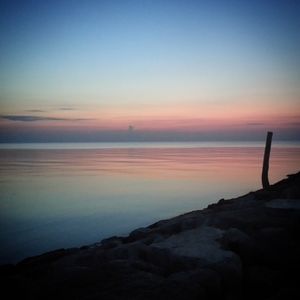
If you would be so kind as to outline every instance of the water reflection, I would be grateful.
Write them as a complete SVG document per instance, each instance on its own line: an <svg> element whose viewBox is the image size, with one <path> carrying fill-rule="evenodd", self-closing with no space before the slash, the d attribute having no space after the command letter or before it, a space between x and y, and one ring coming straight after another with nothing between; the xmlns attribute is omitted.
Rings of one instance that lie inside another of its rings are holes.
<svg viewBox="0 0 300 300"><path fill-rule="evenodd" d="M114 234L124 234L138 226L144 226L162 218L167 218L189 210L200 209L222 197L233 197L259 188L263 149L259 147L204 147L184 148L137 148L103 149L62 149L0 150L0 191L1 195L0 210L0 240L2 247L0 254L0 262L16 261L26 256L61 247L71 247L94 242ZM270 182L276 181L288 174L298 171L300 164L300 148L285 148L272 148L270 167Z"/></svg>

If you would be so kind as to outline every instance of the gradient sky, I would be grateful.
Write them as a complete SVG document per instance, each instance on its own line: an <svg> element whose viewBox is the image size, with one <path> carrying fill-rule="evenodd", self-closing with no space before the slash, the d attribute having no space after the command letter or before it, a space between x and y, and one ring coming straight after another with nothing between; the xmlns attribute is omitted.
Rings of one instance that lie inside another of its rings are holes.
<svg viewBox="0 0 300 300"><path fill-rule="evenodd" d="M278 139L300 139L300 1L284 0L223 1L161 0L128 1L124 0L90 1L17 1L0 1L0 141L116 141L139 140L227 140L239 139L252 140L264 138L266 130L273 130Z"/></svg>

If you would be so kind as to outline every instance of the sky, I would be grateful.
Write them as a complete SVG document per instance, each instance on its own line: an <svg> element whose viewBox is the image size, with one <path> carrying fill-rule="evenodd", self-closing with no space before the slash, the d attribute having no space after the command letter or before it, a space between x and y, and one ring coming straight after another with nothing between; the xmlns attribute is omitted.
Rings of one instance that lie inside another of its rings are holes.
<svg viewBox="0 0 300 300"><path fill-rule="evenodd" d="M66 0L38 1L20 0L0 1L0 142L137 141L242 140L263 140L268 130L274 131L274 138L285 140L300 140L300 1L292 0L273 1L261 0L246 1L138 0L76 1Z"/></svg>

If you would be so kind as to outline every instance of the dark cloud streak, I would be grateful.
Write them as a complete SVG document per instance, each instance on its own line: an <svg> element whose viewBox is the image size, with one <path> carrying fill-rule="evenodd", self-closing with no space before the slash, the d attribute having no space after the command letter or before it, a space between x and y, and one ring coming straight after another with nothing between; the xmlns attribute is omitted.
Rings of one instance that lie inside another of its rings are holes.
<svg viewBox="0 0 300 300"><path fill-rule="evenodd" d="M248 122L250 123L246 123L246 125L251 126L262 126L267 125L265 123L261 122Z"/></svg>
<svg viewBox="0 0 300 300"><path fill-rule="evenodd" d="M26 112L35 112L33 113L38 112L36 113L43 112L47 112L44 110L36 109L32 109L30 110L26 110Z"/></svg>
<svg viewBox="0 0 300 300"><path fill-rule="evenodd" d="M89 120L91 119L72 118L68 118L50 117L39 116L27 115L0 115L0 118L12 121L23 122L27 122L46 121L82 121Z"/></svg>
<svg viewBox="0 0 300 300"><path fill-rule="evenodd" d="M76 110L74 108L70 107L62 107L60 108L59 109L59 110L66 111Z"/></svg>

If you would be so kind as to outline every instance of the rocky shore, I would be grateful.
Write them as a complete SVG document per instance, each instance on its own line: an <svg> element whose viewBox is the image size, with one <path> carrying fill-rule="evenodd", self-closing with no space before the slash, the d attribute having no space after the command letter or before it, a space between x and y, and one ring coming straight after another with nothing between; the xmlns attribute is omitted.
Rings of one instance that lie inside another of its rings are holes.
<svg viewBox="0 0 300 300"><path fill-rule="evenodd" d="M210 205L205 209L184 214L171 219L160 221L148 227L135 230L126 237L111 237L93 245L70 249L61 249L26 259L16 265L3 265L0 270L3 295L11 299L156 299L300 299L299 271L300 267L300 172L273 185L267 190L259 190L237 198L228 200L221 199L218 203Z"/></svg>

